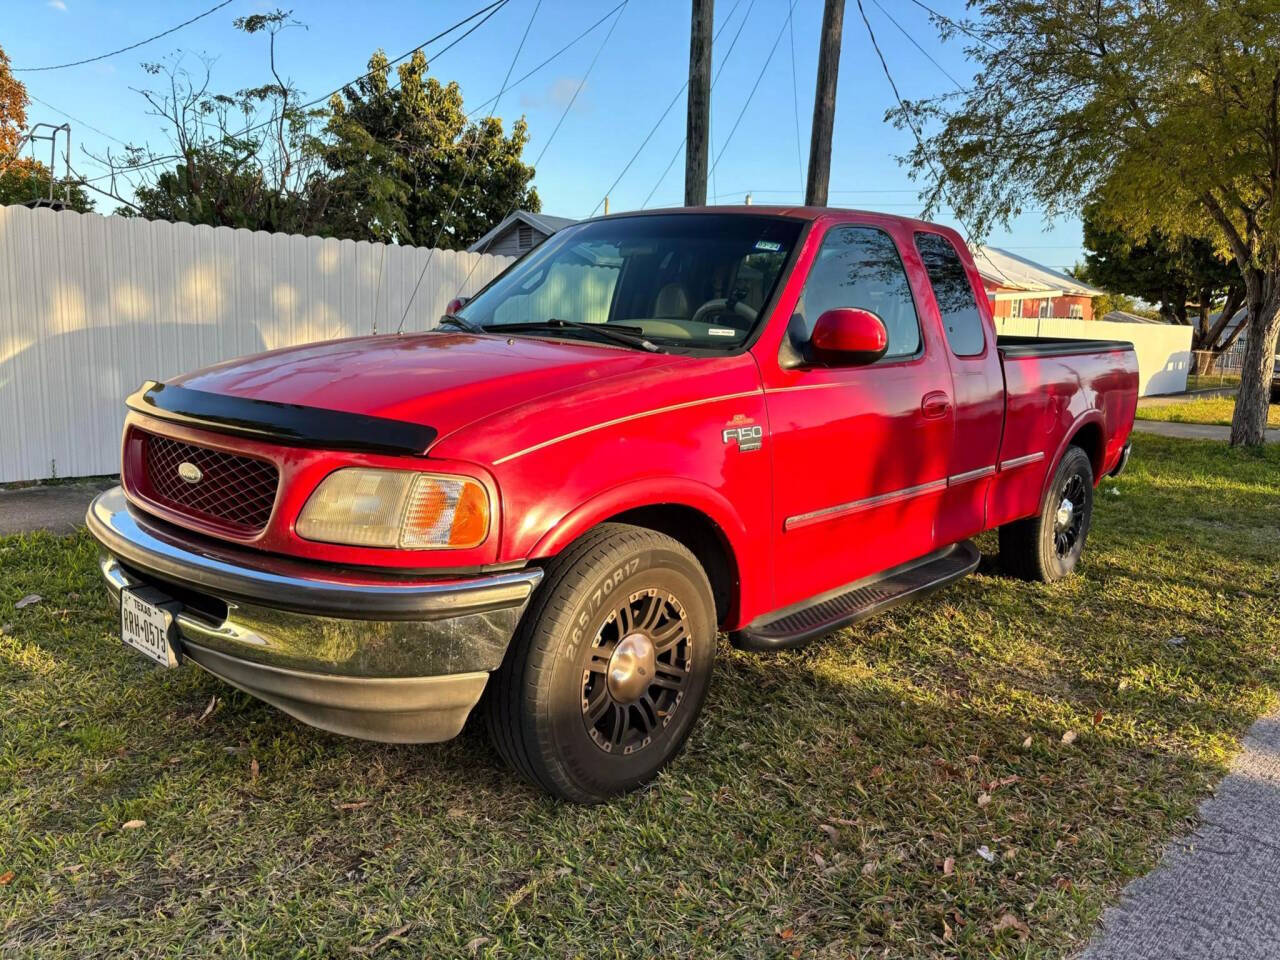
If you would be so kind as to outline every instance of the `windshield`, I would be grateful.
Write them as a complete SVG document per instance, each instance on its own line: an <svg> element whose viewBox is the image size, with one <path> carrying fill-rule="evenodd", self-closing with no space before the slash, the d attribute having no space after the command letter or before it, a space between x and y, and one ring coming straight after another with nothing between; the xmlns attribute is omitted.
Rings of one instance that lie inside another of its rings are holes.
<svg viewBox="0 0 1280 960"><path fill-rule="evenodd" d="M468 324L486 329L548 325L540 334L597 340L592 331L572 328L576 324L606 325L661 346L730 350L749 338L771 296L804 224L800 220L741 214L675 214L612 218L570 227L553 236L491 284L458 313Z"/></svg>

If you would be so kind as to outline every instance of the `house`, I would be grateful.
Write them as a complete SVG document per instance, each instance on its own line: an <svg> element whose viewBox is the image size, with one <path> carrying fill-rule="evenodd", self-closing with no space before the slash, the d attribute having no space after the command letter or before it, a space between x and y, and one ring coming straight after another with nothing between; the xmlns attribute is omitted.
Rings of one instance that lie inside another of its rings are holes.
<svg viewBox="0 0 1280 960"><path fill-rule="evenodd" d="M1094 320L1092 298L1105 292L1064 273L1059 272L999 248L977 245L971 249L995 317L1054 317Z"/></svg>
<svg viewBox="0 0 1280 960"><path fill-rule="evenodd" d="M484 253L507 256L520 256L537 246L558 230L577 222L573 219L520 210L511 214L469 247L468 252Z"/></svg>
<svg viewBox="0 0 1280 960"><path fill-rule="evenodd" d="M1166 324L1167 321L1158 317L1149 317L1121 310L1113 310L1104 315L1102 319L1109 322L1119 322L1143 324Z"/></svg>

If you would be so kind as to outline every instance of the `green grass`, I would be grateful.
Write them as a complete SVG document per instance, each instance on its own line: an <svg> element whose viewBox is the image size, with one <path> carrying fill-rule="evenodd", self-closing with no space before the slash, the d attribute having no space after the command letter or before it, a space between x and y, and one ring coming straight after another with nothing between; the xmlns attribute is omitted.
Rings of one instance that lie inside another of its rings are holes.
<svg viewBox="0 0 1280 960"><path fill-rule="evenodd" d="M120 647L86 536L0 539L0 686L0 956L23 957L250 955L335 958L376 946L376 957L640 957L1063 956L1078 948L1124 883L1152 867L1163 841L1186 830L1197 803L1223 773L1250 721L1271 706L1280 681L1280 448L1256 455L1216 445L1139 435L1129 474L1104 482L1082 575L1048 587L980 573L924 601L791 654L751 656L722 647L710 701L685 753L651 789L594 809L553 803L503 771L478 731L443 746L399 747L353 742L309 729L193 669L162 673ZM16 611L15 600L38 592L42 602Z"/></svg>
<svg viewBox="0 0 1280 960"><path fill-rule="evenodd" d="M1237 400L1233 397L1210 397L1177 402L1151 404L1140 402L1135 415L1139 419L1185 423L1230 425ZM1280 428L1280 405L1272 404L1268 410L1268 426Z"/></svg>

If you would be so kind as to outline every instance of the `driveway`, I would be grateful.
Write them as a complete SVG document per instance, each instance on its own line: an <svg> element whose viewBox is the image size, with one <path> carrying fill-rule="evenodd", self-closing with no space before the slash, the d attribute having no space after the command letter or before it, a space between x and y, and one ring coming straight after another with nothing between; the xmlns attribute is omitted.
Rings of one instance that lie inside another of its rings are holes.
<svg viewBox="0 0 1280 960"><path fill-rule="evenodd" d="M1231 771L1199 809L1200 826L1191 835L1170 844L1156 870L1128 885L1119 904L1104 913L1101 927L1080 960L1259 960L1280 957L1280 841L1275 828L1280 819L1280 710L1258 721L1248 734Z"/></svg>
<svg viewBox="0 0 1280 960"><path fill-rule="evenodd" d="M118 481L113 478L91 481L14 489L0 490L0 536L32 532L41 530L61 534L71 533L83 523L87 507L95 495Z"/></svg>
<svg viewBox="0 0 1280 960"><path fill-rule="evenodd" d="M1175 438L1228 441L1230 437L1230 427L1225 425L1179 423L1137 419L1134 423L1134 430ZM1280 443L1280 428L1267 428L1266 433L1266 443Z"/></svg>

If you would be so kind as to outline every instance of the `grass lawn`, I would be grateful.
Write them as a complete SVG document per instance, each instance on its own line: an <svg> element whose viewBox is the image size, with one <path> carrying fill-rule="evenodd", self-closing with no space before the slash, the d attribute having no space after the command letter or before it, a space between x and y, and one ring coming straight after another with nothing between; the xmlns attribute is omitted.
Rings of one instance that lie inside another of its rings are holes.
<svg viewBox="0 0 1280 960"><path fill-rule="evenodd" d="M162 673L120 647L87 536L0 539L0 705L0 956L13 957L246 955L419 957L618 956L1064 956L1080 946L1123 883L1147 870L1224 770L1248 724L1271 705L1280 683L1280 447L1262 453L1141 435L1128 475L1103 483L1082 575L1049 587L1012 581L987 570L922 602L795 652L761 657L722 649L710 701L685 753L653 788L601 807L578 808L552 802L503 771L478 730L444 746L402 747L359 743L312 730L193 669ZM34 592L44 599L19 610L14 602Z"/></svg>
<svg viewBox="0 0 1280 960"><path fill-rule="evenodd" d="M1179 402L1155 404L1139 403L1136 413L1138 419L1186 423L1231 425L1236 399L1232 397L1208 397ZM1268 410L1268 426L1280 428L1280 404L1271 404Z"/></svg>
<svg viewBox="0 0 1280 960"><path fill-rule="evenodd" d="M1212 374L1189 374L1187 378L1187 390L1206 389L1225 387L1239 387L1241 380L1240 375L1235 373L1216 373Z"/></svg>

